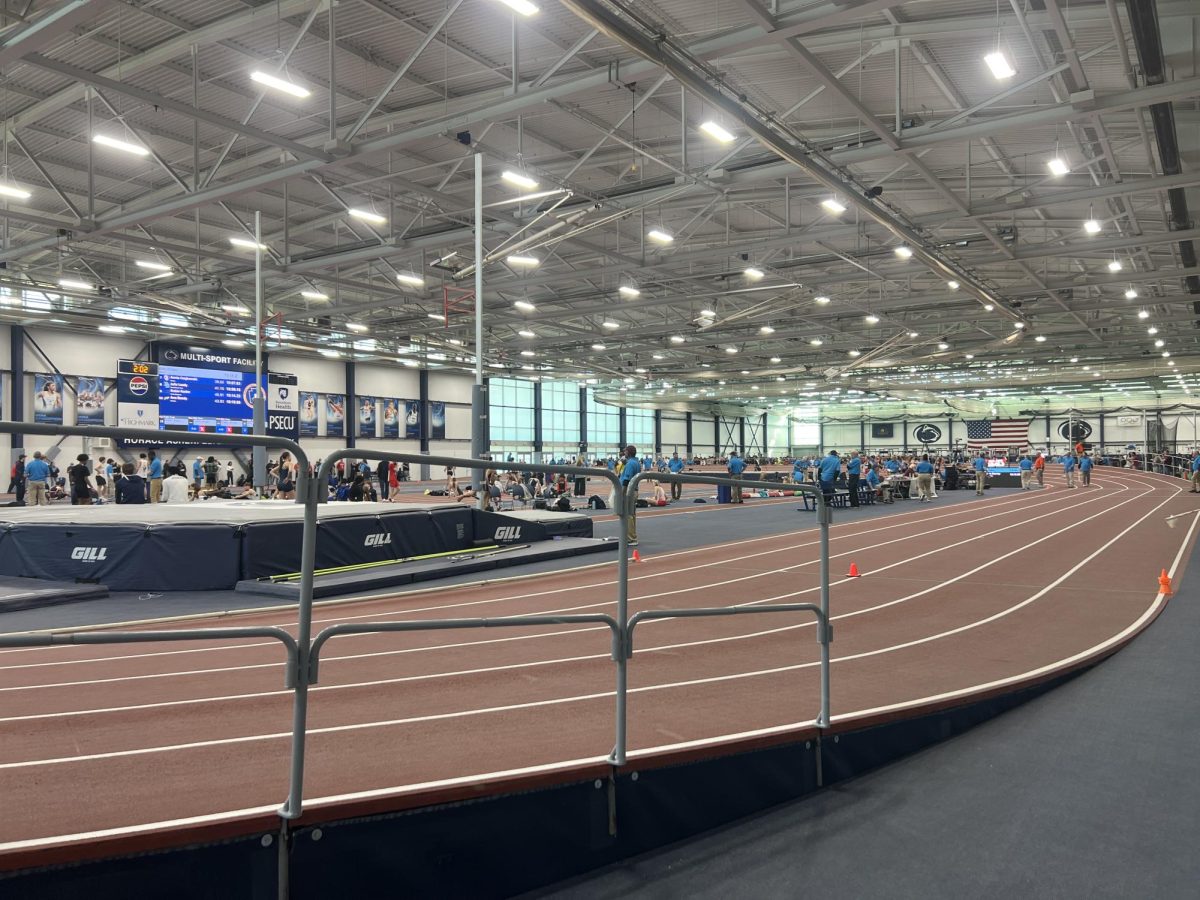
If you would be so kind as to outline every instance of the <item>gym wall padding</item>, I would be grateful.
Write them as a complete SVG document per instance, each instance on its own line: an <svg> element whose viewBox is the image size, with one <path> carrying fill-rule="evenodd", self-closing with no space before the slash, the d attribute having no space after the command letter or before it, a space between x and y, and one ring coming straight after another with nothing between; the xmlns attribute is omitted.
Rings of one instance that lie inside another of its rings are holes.
<svg viewBox="0 0 1200 900"><path fill-rule="evenodd" d="M99 583L113 590L195 591L232 589L240 581L296 572L300 570L303 526L299 519L243 523L102 525L8 523L0 528L0 574L61 581ZM526 543L548 540L559 532L541 523L462 506L324 518L318 524L316 569L323 569L471 549L477 543ZM590 518L564 516L564 522L583 523L590 538Z"/></svg>

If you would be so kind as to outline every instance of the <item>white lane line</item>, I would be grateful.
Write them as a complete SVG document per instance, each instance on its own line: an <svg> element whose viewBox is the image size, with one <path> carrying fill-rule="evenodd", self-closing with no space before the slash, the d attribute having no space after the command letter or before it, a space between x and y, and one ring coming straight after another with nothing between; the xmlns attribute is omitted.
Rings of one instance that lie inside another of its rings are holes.
<svg viewBox="0 0 1200 900"><path fill-rule="evenodd" d="M591 693L451 712L309 729L308 735L340 733L407 725L546 707L613 697L614 691ZM276 732L106 752L0 764L0 770L23 769L43 766L75 763L285 739L291 737L291 732ZM1094 559L1102 552L1174 498L1168 497L1072 568L1030 597L1000 612L960 627L912 641L834 659L834 662L852 661L908 648L965 632L1000 619L1036 601ZM709 677L630 688L628 694L644 693L768 676L815 667L819 662L809 662ZM959 581L1023 550L1066 532L1140 498L1144 494L1122 502L1118 507L1095 514L952 579L948 583ZM942 585L875 607L884 608L932 592ZM864 614L865 610L832 617L838 619Z"/></svg>
<svg viewBox="0 0 1200 900"><path fill-rule="evenodd" d="M523 775L542 774L606 761L605 755L499 771L485 772L428 782L351 792L306 799L305 806L309 809L358 800L405 795L427 790ZM27 849L184 827L274 812L278 804L271 804L216 813L106 829L0 843L0 852ZM1148 609L1133 623L1121 632L1067 659L1003 679L948 694L944 693L906 702L905 706L913 707L1021 682L1096 655L1136 633L1161 605L1165 597L1160 593ZM744 739L778 734L814 726L814 719L629 751L628 759L635 760L667 752L715 746ZM1186 548L1200 521L1199 512L1181 543L1169 573L1174 578ZM895 707L880 708L852 712L836 717L841 721L849 721Z"/></svg>
<svg viewBox="0 0 1200 900"><path fill-rule="evenodd" d="M53 660L34 663L23 663L8 665L0 665L0 671L31 668L83 665L99 662L108 662L212 652L278 646L276 641L256 642L127 654L69 660ZM749 553L735 560L720 561L686 566L680 568L654 572L644 576L635 576L630 579L631 583L672 576L698 569L724 565L734 561L749 560L784 552L790 552L819 545L819 540ZM435 610L442 610L463 606L487 605L564 593L573 593L597 587L616 586L616 579L595 584L574 586L544 591L533 594L468 601L424 609L404 610L404 615ZM1006 510L970 520L971 525L1019 512L1025 512L1047 505L1054 505L1056 511L1073 508L1079 504L1064 508L1056 501L1041 501L1018 510ZM809 560L791 567L760 572L716 584L716 586L766 577L815 563L815 560ZM342 622L365 618L377 618L379 613L366 614L366 615L325 619L314 619L314 624L330 621ZM848 536L838 536L842 541L893 529L887 526ZM963 523L955 523L925 532L926 534L963 527ZM871 547L885 546L909 538L900 538L875 544ZM630 598L638 601L666 595L662 594L652 594L644 597ZM546 614L560 613L565 610L556 610ZM1100 496L1084 502L1094 502ZM25 649L52 649L42 647ZM288 623L289 627L296 623Z"/></svg>
<svg viewBox="0 0 1200 900"><path fill-rule="evenodd" d="M233 666L120 676L64 682L50 682L31 685L0 687L0 693L4 693L61 688L200 675L277 667L281 663L258 663L241 666ZM342 661L453 649L579 634L600 630L607 631L603 626L595 627L589 626L558 631L433 645L425 647L407 648L328 657L325 662ZM1058 507L1046 513L983 534L970 537L951 545L939 547L921 554L913 555L891 564L873 569L875 574L960 546L1016 528L1024 528L1031 522L1061 514L1104 499L1110 495L1098 495L1090 499L1065 507ZM704 590L770 574L777 574L815 564L817 560L810 560L789 568L705 586ZM698 588L682 588L674 590L631 598L631 604L673 595L694 593ZM553 610L542 614L556 614L608 607L616 604L615 600ZM736 605L755 605L803 595L817 591L817 586L800 591ZM952 525L926 533L961 528L961 525ZM874 546L911 540L907 536ZM853 580L845 578L831 583L831 587L849 582ZM836 556L844 556L858 551L847 551ZM27 667L37 667L41 664L32 664ZM984 521L992 516L977 520Z"/></svg>
<svg viewBox="0 0 1200 900"><path fill-rule="evenodd" d="M495 584L520 582L560 572L527 574L455 585L446 585L351 598L318 601L317 606L323 609L354 604L373 604L427 594L463 592ZM97 626L26 632L20 634L66 633L122 629L166 622L181 622L261 615L272 612L294 612L295 604L283 604L278 606L185 615L162 619L134 620ZM927 515L934 510L922 509L891 513L882 518L884 526L857 531L849 530L881 519L861 520L833 525L831 529L847 529L831 536L837 540L867 535L896 528L896 520L924 516L923 523L958 516L975 508L976 502L964 501L939 514ZM480 601L395 610L396 614L404 615L488 603L506 602L589 588L615 585L616 580ZM812 525L800 530L657 554L656 561L712 551L714 546L731 547L793 537L816 531ZM220 651L248 647L270 646L270 642L237 645L225 645L148 653L139 656L157 656ZM79 648L68 645L0 649L0 658L8 655L42 651L59 651ZM631 582L667 576L692 569L722 564L718 561L631 577ZM376 617L387 612L374 611L363 615L314 618L313 625ZM818 545L818 540L763 551L743 558L797 550ZM1017 496L989 503L989 510L1028 502L1031 498ZM574 568L562 572L581 572L613 565L612 560ZM1038 501L1029 508L1045 505L1064 498L1056 495ZM295 621L276 624L285 628L295 626ZM103 659L127 659L133 655ZM67 662L91 662L87 659ZM1011 509L1004 512L1017 512L1021 510Z"/></svg>

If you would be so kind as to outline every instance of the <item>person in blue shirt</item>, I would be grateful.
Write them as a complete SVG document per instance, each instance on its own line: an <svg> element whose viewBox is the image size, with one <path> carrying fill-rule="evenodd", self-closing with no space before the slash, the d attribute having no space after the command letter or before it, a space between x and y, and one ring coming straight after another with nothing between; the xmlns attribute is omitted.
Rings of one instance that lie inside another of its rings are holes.
<svg viewBox="0 0 1200 900"><path fill-rule="evenodd" d="M932 499L932 486L934 470L934 466L929 460L928 454L924 454L916 466L917 479L920 502L930 502Z"/></svg>
<svg viewBox="0 0 1200 900"><path fill-rule="evenodd" d="M1196 493L1200 493L1200 452L1198 452L1193 459L1190 466L1192 487L1190 492Z"/></svg>
<svg viewBox="0 0 1200 900"><path fill-rule="evenodd" d="M641 464L637 456L636 448L631 445L624 450L625 458L619 481L624 489L635 476L641 472ZM636 525L636 501L628 511L628 526L627 533L629 547L636 547L638 543Z"/></svg>
<svg viewBox="0 0 1200 900"><path fill-rule="evenodd" d="M1082 482L1083 486L1090 486L1090 481L1093 464L1092 458L1086 453L1080 456L1078 463L1079 470L1082 476Z"/></svg>
<svg viewBox="0 0 1200 900"><path fill-rule="evenodd" d="M1021 458L1019 464L1021 480L1021 486L1023 490L1031 490L1031 484L1033 477L1033 462L1027 451Z"/></svg>
<svg viewBox="0 0 1200 900"><path fill-rule="evenodd" d="M869 465L867 471L865 478L868 486L876 495L878 499L884 500L884 492L882 488L882 480L879 473L879 468L874 465Z"/></svg>
<svg viewBox="0 0 1200 900"><path fill-rule="evenodd" d="M976 496L983 496L986 483L987 462L982 450L977 454L973 462L973 468L975 473L976 485Z"/></svg>
<svg viewBox="0 0 1200 900"><path fill-rule="evenodd" d="M154 450L148 452L149 461L148 465L149 497L151 503L157 503L161 501L163 478L163 463Z"/></svg>
<svg viewBox="0 0 1200 900"><path fill-rule="evenodd" d="M1076 488L1076 461L1074 456L1069 452L1063 455L1063 469L1066 481L1067 488Z"/></svg>
<svg viewBox="0 0 1200 900"><path fill-rule="evenodd" d="M862 461L858 450L853 450L847 464L847 482L850 506L856 508L860 505L859 500L859 485L862 468Z"/></svg>
<svg viewBox="0 0 1200 900"><path fill-rule="evenodd" d="M667 463L667 467L670 473L679 474L684 470L684 463L676 451ZM682 491L682 484L676 482L672 482L671 487L671 500L677 500L681 499Z"/></svg>
<svg viewBox="0 0 1200 900"><path fill-rule="evenodd" d="M27 504L32 506L49 505L48 488L47 480L50 474L50 468L43 458L40 451L35 451L32 459L25 465L25 476L27 488Z"/></svg>
<svg viewBox="0 0 1200 900"><path fill-rule="evenodd" d="M203 458L198 456L192 464L192 476L194 487L197 493L200 491L204 477Z"/></svg>
<svg viewBox="0 0 1200 900"><path fill-rule="evenodd" d="M830 450L827 456L822 459L818 469L818 476L820 487L828 502L829 498L833 496L835 483L841 471L841 460L836 450Z"/></svg>
<svg viewBox="0 0 1200 900"><path fill-rule="evenodd" d="M793 483L800 484L805 480L805 475L806 465L804 460L797 459L793 461L792 476Z"/></svg>
<svg viewBox="0 0 1200 900"><path fill-rule="evenodd" d="M884 465L888 472L894 474L898 472L900 468L900 464L898 460L893 457L888 459Z"/></svg>
<svg viewBox="0 0 1200 900"><path fill-rule="evenodd" d="M736 478L741 476L745 468L745 462L738 456L737 452L731 452L727 465L727 471L729 475ZM743 502L742 489L739 485L731 488L731 502L739 504Z"/></svg>

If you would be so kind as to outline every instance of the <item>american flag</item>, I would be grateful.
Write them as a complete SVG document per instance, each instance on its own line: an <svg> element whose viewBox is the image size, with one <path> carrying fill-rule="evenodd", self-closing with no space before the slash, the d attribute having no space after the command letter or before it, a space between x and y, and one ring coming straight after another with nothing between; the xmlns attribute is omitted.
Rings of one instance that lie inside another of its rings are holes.
<svg viewBox="0 0 1200 900"><path fill-rule="evenodd" d="M987 420L967 421L967 449L976 450L986 447L992 449L1005 449L1009 447L1025 448L1029 443L1028 439L1029 419L1009 419L1005 420Z"/></svg>

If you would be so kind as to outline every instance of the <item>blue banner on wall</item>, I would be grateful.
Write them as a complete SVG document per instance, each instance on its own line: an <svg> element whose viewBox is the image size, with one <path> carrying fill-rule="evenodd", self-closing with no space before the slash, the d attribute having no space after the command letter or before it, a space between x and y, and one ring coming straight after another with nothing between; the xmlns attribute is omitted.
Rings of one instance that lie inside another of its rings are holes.
<svg viewBox="0 0 1200 900"><path fill-rule="evenodd" d="M326 436L331 437L343 437L345 422L345 394L326 394L325 402Z"/></svg>
<svg viewBox="0 0 1200 900"><path fill-rule="evenodd" d="M431 439L436 440L445 440L446 430L445 403L440 401L430 401Z"/></svg>
<svg viewBox="0 0 1200 900"><path fill-rule="evenodd" d="M63 377L58 374L35 374L34 389L34 403L35 423L61 425L63 421Z"/></svg>
<svg viewBox="0 0 1200 900"><path fill-rule="evenodd" d="M405 416L405 438L415 440L421 438L421 423L419 402L414 400L404 400Z"/></svg>
<svg viewBox="0 0 1200 900"><path fill-rule="evenodd" d="M77 379L76 388L77 405L76 422L80 425L105 425L105 380L100 377L86 377L82 376Z"/></svg>
<svg viewBox="0 0 1200 900"><path fill-rule="evenodd" d="M399 423L401 412L400 402L395 398L379 398L378 405L379 415L382 421L382 437L394 439L399 438Z"/></svg>
<svg viewBox="0 0 1200 900"><path fill-rule="evenodd" d="M299 433L300 437L316 437L318 433L318 424L319 416L318 407L319 395L313 392L300 391Z"/></svg>
<svg viewBox="0 0 1200 900"><path fill-rule="evenodd" d="M368 397L357 397L357 436L364 438L376 438L376 407L374 398Z"/></svg>

